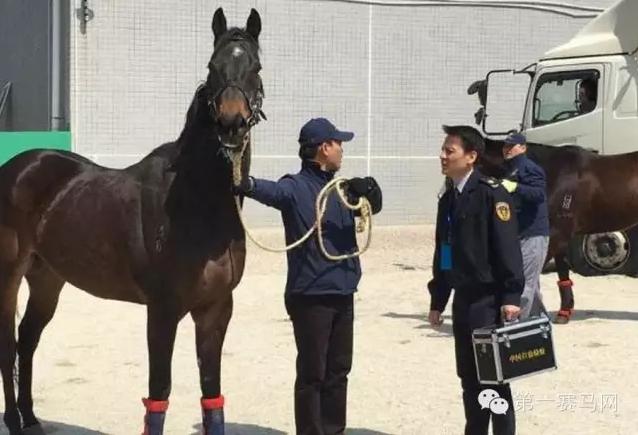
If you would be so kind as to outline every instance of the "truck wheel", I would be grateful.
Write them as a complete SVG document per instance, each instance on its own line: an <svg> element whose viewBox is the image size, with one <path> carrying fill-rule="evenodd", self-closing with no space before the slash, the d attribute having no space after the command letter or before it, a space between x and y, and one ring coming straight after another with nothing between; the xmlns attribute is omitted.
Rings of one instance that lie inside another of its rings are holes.
<svg viewBox="0 0 638 435"><path fill-rule="evenodd" d="M623 273L634 277L638 276L638 226L634 226L626 231L627 232L630 250L630 256L626 264L623 269Z"/></svg>
<svg viewBox="0 0 638 435"><path fill-rule="evenodd" d="M631 271L634 262L638 264L638 259L631 259L638 256L638 242L638 232L633 228L629 231L621 231L591 234L575 237L571 240L569 250L569 263L574 271L585 276L590 276L612 274L625 274Z"/></svg>

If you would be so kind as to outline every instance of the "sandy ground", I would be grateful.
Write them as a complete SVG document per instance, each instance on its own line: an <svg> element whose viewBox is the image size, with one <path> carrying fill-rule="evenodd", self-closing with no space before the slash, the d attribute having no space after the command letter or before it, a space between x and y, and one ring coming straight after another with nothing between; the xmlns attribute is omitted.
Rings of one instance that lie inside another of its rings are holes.
<svg viewBox="0 0 638 435"><path fill-rule="evenodd" d="M356 301L354 368L350 378L348 420L351 434L461 434L463 421L459 382L455 375L453 347L449 317L441 331L433 331L424 320L429 301L425 285L430 276L432 227L375 228L373 246L363 259L364 275ZM638 286L634 279L624 277L575 278L578 314L571 324L554 328L559 370L513 383L519 434L634 434L638 425L638 401L636 397L638 349ZM99 300L68 286L63 292L56 316L46 331L36 355L34 403L48 433L85 435L92 434L140 434L143 410L139 399L146 394L147 374L144 307L130 304ZM235 292L235 308L224 350L222 383L226 399L227 434L273 434L294 433L292 402L295 351L292 331L283 306L284 255L266 253L250 245L246 275ZM192 322L188 317L180 324L173 363L173 390L166 426L166 434L196 434L199 428L199 396ZM541 277L547 305L554 310L559 306L554 274ZM259 231L258 235L273 243L282 241L279 231ZM22 310L27 291L21 291Z"/></svg>

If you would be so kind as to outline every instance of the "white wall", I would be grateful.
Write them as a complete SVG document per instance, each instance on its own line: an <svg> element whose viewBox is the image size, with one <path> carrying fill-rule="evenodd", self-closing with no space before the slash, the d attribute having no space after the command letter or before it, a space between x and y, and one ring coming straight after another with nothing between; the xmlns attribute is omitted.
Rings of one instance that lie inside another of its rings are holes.
<svg viewBox="0 0 638 435"><path fill-rule="evenodd" d="M372 173L384 188L385 209L375 222L394 224L432 222L441 179L436 158L442 138L441 124L473 123L473 115L479 103L465 93L468 85L491 69L526 66L548 49L569 39L587 20L534 10L478 7L435 7L375 6L338 1L264 0L183 1L113 0L106 2L88 2L96 15L83 36L75 19L72 31L72 127L75 150L108 166L121 167L137 160L159 144L175 139L183 125L185 112L198 83L206 78L206 65L212 50L211 18L215 8L223 5L230 25L243 25L252 6L262 15L262 65L266 97L263 108L270 119L256 126L253 175L274 179L298 167L296 139L300 125L312 116L328 116L341 127L356 131L355 141L347 146L343 175ZM277 213L249 203L249 220L254 226L277 223ZM613 2L609 0L586 0L577 4L605 7ZM522 115L512 109L512 128Z"/></svg>

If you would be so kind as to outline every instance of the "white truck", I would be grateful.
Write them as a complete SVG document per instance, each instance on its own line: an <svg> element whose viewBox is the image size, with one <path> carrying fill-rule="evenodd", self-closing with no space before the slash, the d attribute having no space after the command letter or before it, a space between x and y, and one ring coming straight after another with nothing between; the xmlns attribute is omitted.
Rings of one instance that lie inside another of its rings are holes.
<svg viewBox="0 0 638 435"><path fill-rule="evenodd" d="M489 136L503 134L507 131L490 131L495 113L504 104L493 101L496 96L512 92L512 85L499 90L497 84L508 83L501 78L529 78L529 85L524 104L523 115L519 130L525 134L529 142L553 145L575 144L603 154L612 154L638 151L638 0L620 0L588 23L570 41L545 53L537 62L520 70L496 70L488 73L486 79L473 84L467 92L478 93L481 107L475 115L476 121ZM575 238L571 243L569 261L574 271L586 275L610 273L638 274L638 226L629 230L602 234L593 234Z"/></svg>

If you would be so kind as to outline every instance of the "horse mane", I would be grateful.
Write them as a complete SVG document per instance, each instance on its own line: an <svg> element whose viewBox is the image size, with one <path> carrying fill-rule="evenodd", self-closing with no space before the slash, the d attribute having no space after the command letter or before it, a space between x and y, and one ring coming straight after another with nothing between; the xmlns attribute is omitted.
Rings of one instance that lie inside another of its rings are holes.
<svg viewBox="0 0 638 435"><path fill-rule="evenodd" d="M528 141L527 146L527 156L547 170L550 164L571 165L579 166L589 160L603 157L593 151L574 144L557 146L542 144ZM481 160L481 168L488 174L500 178L506 175L505 166L503 166L504 161L501 154L504 141L497 139L485 138L485 154Z"/></svg>
<svg viewBox="0 0 638 435"><path fill-rule="evenodd" d="M185 123L180 139L188 129L191 126L196 123L197 117L201 115L203 105L207 105L206 94L208 88L205 82L200 82L195 92L192 100L187 111L185 118Z"/></svg>
<svg viewBox="0 0 638 435"><path fill-rule="evenodd" d="M200 144L201 140L206 136L198 136L205 132L197 131L196 126L207 120L211 122L211 127L213 127L212 119L209 114L207 97L208 87L205 83L200 83L197 88L185 116L185 124L176 142L177 148L177 152L172 158L169 165L170 170L175 171L179 168L186 158L191 155ZM211 135L211 139L216 141L218 146L220 143L217 135Z"/></svg>
<svg viewBox="0 0 638 435"><path fill-rule="evenodd" d="M571 163L580 165L585 161L601 157L598 153L593 150L585 148L581 146L573 144L557 146L530 142L527 144L528 154L533 160L546 164L557 158L565 164Z"/></svg>
<svg viewBox="0 0 638 435"><path fill-rule="evenodd" d="M587 157L592 157L600 155L596 151L574 144L558 145L550 145L532 142L527 142L528 153L534 155L538 155L542 156L553 155L556 153L581 154ZM497 151L499 154L504 144L503 140L487 138L485 138L486 152L489 148L492 152Z"/></svg>

